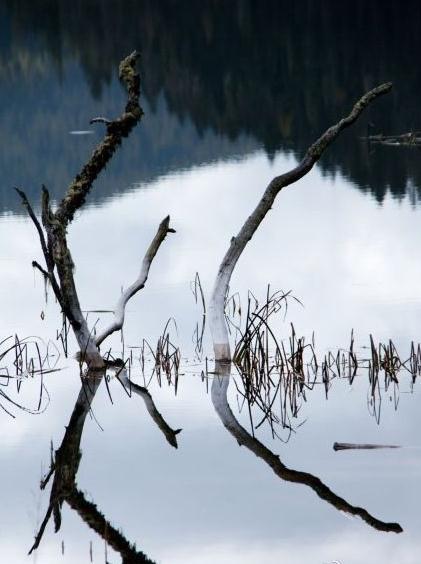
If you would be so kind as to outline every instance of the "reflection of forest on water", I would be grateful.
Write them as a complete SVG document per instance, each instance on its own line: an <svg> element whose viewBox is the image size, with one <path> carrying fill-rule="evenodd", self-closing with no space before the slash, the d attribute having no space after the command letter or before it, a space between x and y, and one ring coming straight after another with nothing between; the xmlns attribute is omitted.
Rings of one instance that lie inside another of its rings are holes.
<svg viewBox="0 0 421 564"><path fill-rule="evenodd" d="M1 189L4 210L19 209L10 185L18 182L36 193L41 182L48 184L53 194L73 176L95 136L74 139L67 134L71 129L86 129L90 118L100 113L113 117L118 106L118 86L112 81L113 71L121 56L136 46L142 50L144 92L149 117L113 165L94 199L126 189L136 179L143 182L168 171L248 153L262 145L270 156L280 149L300 156L312 140L370 86L388 80L394 81L394 92L371 109L364 120L324 156L320 165L327 173L341 172L363 190L372 192L380 202L389 189L397 198L405 195L409 184L419 189L421 172L417 149L379 148L372 152L356 138L369 130L393 134L420 128L417 101L419 78L413 67L414 53L418 51L421 8L418 2L409 1L402 5L380 2L267 2L236 1L227 6L215 0L179 4L175 2L71 2L7 1L1 5L2 36L0 46L0 74L2 82L1 136L5 149L0 158L4 178ZM92 98L84 89L84 79L88 82Z"/></svg>

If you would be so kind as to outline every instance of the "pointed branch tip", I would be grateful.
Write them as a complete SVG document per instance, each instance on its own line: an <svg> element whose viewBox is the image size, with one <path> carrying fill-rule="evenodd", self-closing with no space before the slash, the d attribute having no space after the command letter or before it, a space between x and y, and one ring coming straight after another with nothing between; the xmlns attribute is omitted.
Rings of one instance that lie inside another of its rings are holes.
<svg viewBox="0 0 421 564"><path fill-rule="evenodd" d="M20 197L21 198L23 203L27 203L28 201L26 194L20 189L18 187L14 187L14 189Z"/></svg>

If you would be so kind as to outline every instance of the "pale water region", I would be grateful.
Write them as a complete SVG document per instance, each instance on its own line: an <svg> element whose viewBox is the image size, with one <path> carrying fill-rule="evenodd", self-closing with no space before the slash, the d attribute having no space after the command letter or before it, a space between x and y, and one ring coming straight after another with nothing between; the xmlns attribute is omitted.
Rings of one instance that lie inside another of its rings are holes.
<svg viewBox="0 0 421 564"><path fill-rule="evenodd" d="M193 332L203 312L191 293L191 283L198 271L205 296L209 296L215 273L231 237L236 233L272 177L294 165L294 158L279 154L272 160L260 151L241 159L218 162L162 177L150 183L134 184L130 191L82 211L68 230L80 299L84 310L111 310L122 288L136 277L141 258L161 219L169 213L176 232L166 239L153 264L146 287L129 304L124 332L124 348L133 352L132 379L140 382L140 366L135 356L143 338L155 343L169 318L176 320L170 334L182 355L178 388L153 380L148 388L163 416L173 428L181 428L177 450L169 446L136 396L129 398L114 379L109 384L112 401L102 385L84 429L78 486L128 539L158 563L222 563L352 564L361 562L415 564L420 553L419 477L421 458L419 435L418 382L412 389L410 375L400 374L398 409L390 390L382 395L380 426L369 410L367 373L363 369L351 386L345 381L333 381L327 401L322 385L309 391L295 424L303 423L286 443L272 437L268 427L260 427L255 433L288 467L312 473L353 505L361 506L380 519L401 523L403 534L380 532L330 506L304 485L284 482L226 431L213 408L209 388L213 376L200 377L204 365L195 359ZM246 303L248 290L263 299L267 288L290 290L304 305L290 300L286 318L278 317L273 324L280 339L289 337L289 323L293 321L296 332L310 341L313 333L318 354L348 347L352 328L358 349L363 355L371 333L377 341L392 338L404 358L409 355L411 340L417 342L421 303L419 242L421 238L420 211L407 198L400 201L387 197L381 206L372 197L352 189L340 174L325 178L317 167L301 182L284 190L240 261L230 287ZM0 538L3 562L24 562L48 502L48 492L39 491L39 481L49 464L51 439L58 448L80 386L73 336L69 336L69 358L57 361L64 370L43 376L51 401L42 416L24 413L3 402L17 417L1 416L3 509L0 513ZM58 308L50 292L45 304L42 278L31 270L31 260L40 258L39 243L31 223L22 217L4 216L0 223L2 334L36 335L48 342L62 326ZM116 555L68 506L63 506L62 528L56 536L50 523L33 561L41 563L119 561ZM19 395L10 383L7 392L28 407L37 407L40 378L23 382ZM396 444L406 448L392 450L333 452L333 442ZM249 429L247 410L239 411L235 386L231 382L228 396L234 415ZM88 319L101 327L109 314L90 311ZM203 356L212 364L211 342L206 332ZM113 353L122 353L121 336L113 338Z"/></svg>

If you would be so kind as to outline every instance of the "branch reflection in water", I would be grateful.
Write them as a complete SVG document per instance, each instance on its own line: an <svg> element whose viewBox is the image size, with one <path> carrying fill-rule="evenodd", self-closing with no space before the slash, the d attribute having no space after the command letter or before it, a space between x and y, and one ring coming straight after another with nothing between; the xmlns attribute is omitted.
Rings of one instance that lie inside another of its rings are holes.
<svg viewBox="0 0 421 564"><path fill-rule="evenodd" d="M402 527L397 523L390 523L382 521L371 515L366 509L354 506L336 494L317 477L309 473L291 469L284 465L279 457L253 436L241 425L235 417L228 403L227 392L231 376L231 363L216 362L215 369L215 376L212 383L211 394L213 406L225 428L237 441L240 446L244 446L268 464L279 478L286 481L303 484L313 489L318 496L339 510L352 515L358 516L375 529L382 531L399 533L403 531Z"/></svg>
<svg viewBox="0 0 421 564"><path fill-rule="evenodd" d="M142 551L138 551L124 536L122 532L113 527L109 520L104 516L94 503L89 501L78 487L76 479L82 454L80 448L81 441L86 418L91 409L92 402L101 384L108 376L105 370L94 371L90 370L82 379L82 384L61 445L56 451L48 473L41 483L41 489L45 489L50 480L54 475L48 508L29 554L38 548L49 520L53 515L56 533L61 528L61 509L64 501L71 508L78 513L85 523L104 539L106 543L121 555L123 564L129 564L154 563ZM148 390L131 382L125 368L115 368L121 382L131 390L142 397L149 413L164 435L166 439L173 447L177 448L177 435L182 429L173 430L168 424L158 410Z"/></svg>
<svg viewBox="0 0 421 564"><path fill-rule="evenodd" d="M114 361L106 360L107 369L88 371L82 379L82 384L61 445L57 450L49 472L40 485L43 490L53 477L48 509L30 552L38 547L48 523L53 516L56 532L61 528L61 510L64 501L71 508L122 557L122 562L153 562L142 552L137 550L110 522L92 502L88 501L78 487L76 478L81 458L80 446L85 422L95 396L103 380L108 384L110 377L117 379L130 396L134 393L142 398L149 414L171 446L178 448L177 437L181 430L172 428L159 411L148 388L131 382L130 371L121 360ZM212 403L223 425L235 439L271 467L277 476L286 481L304 484L313 489L318 496L340 511L359 517L372 527L380 531L402 532L402 527L397 523L384 522L370 514L366 509L354 506L336 494L317 477L309 473L291 469L284 465L278 456L239 424L228 403L227 393L234 365L227 363L217 363L211 387ZM259 392L261 402L256 402L257 383L248 382L254 390L253 395L243 390L242 396L250 412L254 407L263 408L264 420L272 422L276 416L271 412L274 403L266 404L266 394ZM297 368L297 351L296 342L293 338L290 344L295 352L292 363L285 360L284 366L290 365L291 380L302 382L305 371ZM162 386L161 374L157 367L157 362L167 357L162 353L163 348L158 345L159 354L149 347L154 363L152 379ZM178 379L171 373L175 367L178 376L178 361L168 374L164 371L167 383L176 387ZM413 345L411 351L415 378L419 368L417 361L419 349ZM261 375L260 384L264 386L268 375L276 380L277 371L272 371L266 354L265 361L270 370L268 374ZM145 380L145 350L141 349L142 374ZM377 363L373 365L373 371L386 362L380 356ZM277 391L281 401L286 392L286 387ZM180 354L177 348L170 353L178 358ZM160 339L160 343L170 340L165 329L166 339ZM299 367L309 366L301 359ZM376 350L381 350L372 345L371 355ZM241 393L241 387L239 382L236 389ZM253 380L253 374L249 372L249 379ZM234 369L240 372L238 364ZM243 377L240 383L246 385Z"/></svg>

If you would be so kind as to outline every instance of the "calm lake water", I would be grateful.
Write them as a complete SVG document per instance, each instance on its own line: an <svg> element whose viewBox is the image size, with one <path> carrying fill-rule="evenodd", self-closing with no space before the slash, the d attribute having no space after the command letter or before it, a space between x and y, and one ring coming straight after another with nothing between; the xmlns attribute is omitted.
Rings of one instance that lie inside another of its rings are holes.
<svg viewBox="0 0 421 564"><path fill-rule="evenodd" d="M278 425L275 438L267 421L257 429L249 422L262 420L262 411L241 402L242 380L234 370L226 395L234 417L251 435L251 443L240 447L222 412L220 383L214 377L210 336L206 325L201 355L196 354L195 331L202 321L202 307L191 291L198 272L206 301L227 245L250 213L271 178L293 167L319 133L347 113L355 100L368 89L389 79L394 82L393 92L375 103L303 180L283 191L242 257L232 279L231 293L240 299L244 319L249 291L263 302L268 288L292 292L287 311L273 318L273 332L287 346L292 322L298 336L314 342L318 360L349 348L352 329L359 359L370 357L370 334L376 344L392 339L403 361L409 357L412 343L418 344L421 312L421 206L421 161L418 147L369 146L361 137L373 133L396 134L421 129L418 95L420 84L415 55L420 52L421 6L417 3L352 2L237 2L81 2L7 0L0 6L0 165L2 172L0 188L1 339L17 334L21 339L35 335L41 353L57 371L18 380L3 377L15 373L15 352L1 356L14 339L0 344L2 396L0 418L2 504L0 510L0 562L121 562L121 556L111 548L111 524L153 562L189 564L226 563L345 564L385 563L414 564L419 563L421 519L419 485L421 462L419 385L404 368L386 391L382 378L372 405L367 362L359 369L352 385L344 378L332 378L327 398L319 370L317 383L301 397L298 416L291 419L292 433ZM41 258L39 240L12 187L24 188L37 210L43 182L58 200L102 136L102 125L88 125L93 116L117 117L125 101L115 73L120 59L136 47L142 51L142 105L146 115L96 183L86 205L68 229L80 300L92 327L103 328L120 293L136 278L144 253L160 222L168 213L176 233L167 237L153 264L147 285L128 305L123 338L116 334L109 344L115 357L131 358L131 379L146 388L169 428L180 429L175 450L148 411L144 394L128 396L114 376L99 387L83 428L77 486L110 523L97 534L79 512L64 502L59 533L50 520L38 550L27 556L48 507L51 486L41 492L38 484L50 466L50 443L57 450L70 423L81 384L74 337L69 333L67 358L57 334L63 326L58 305L30 263ZM284 482L253 449L253 435L289 468L311 474L354 507L361 507L380 520L401 524L403 533L383 532L337 508L304 484ZM152 373L152 355L147 355L143 370L140 358L144 339L154 347L170 317L169 336L181 355L177 387ZM400 445L402 449L333 451L334 442ZM38 361L33 337L27 351ZM280 417L282 408L279 396L272 409ZM10 399L33 412L20 410Z"/></svg>

